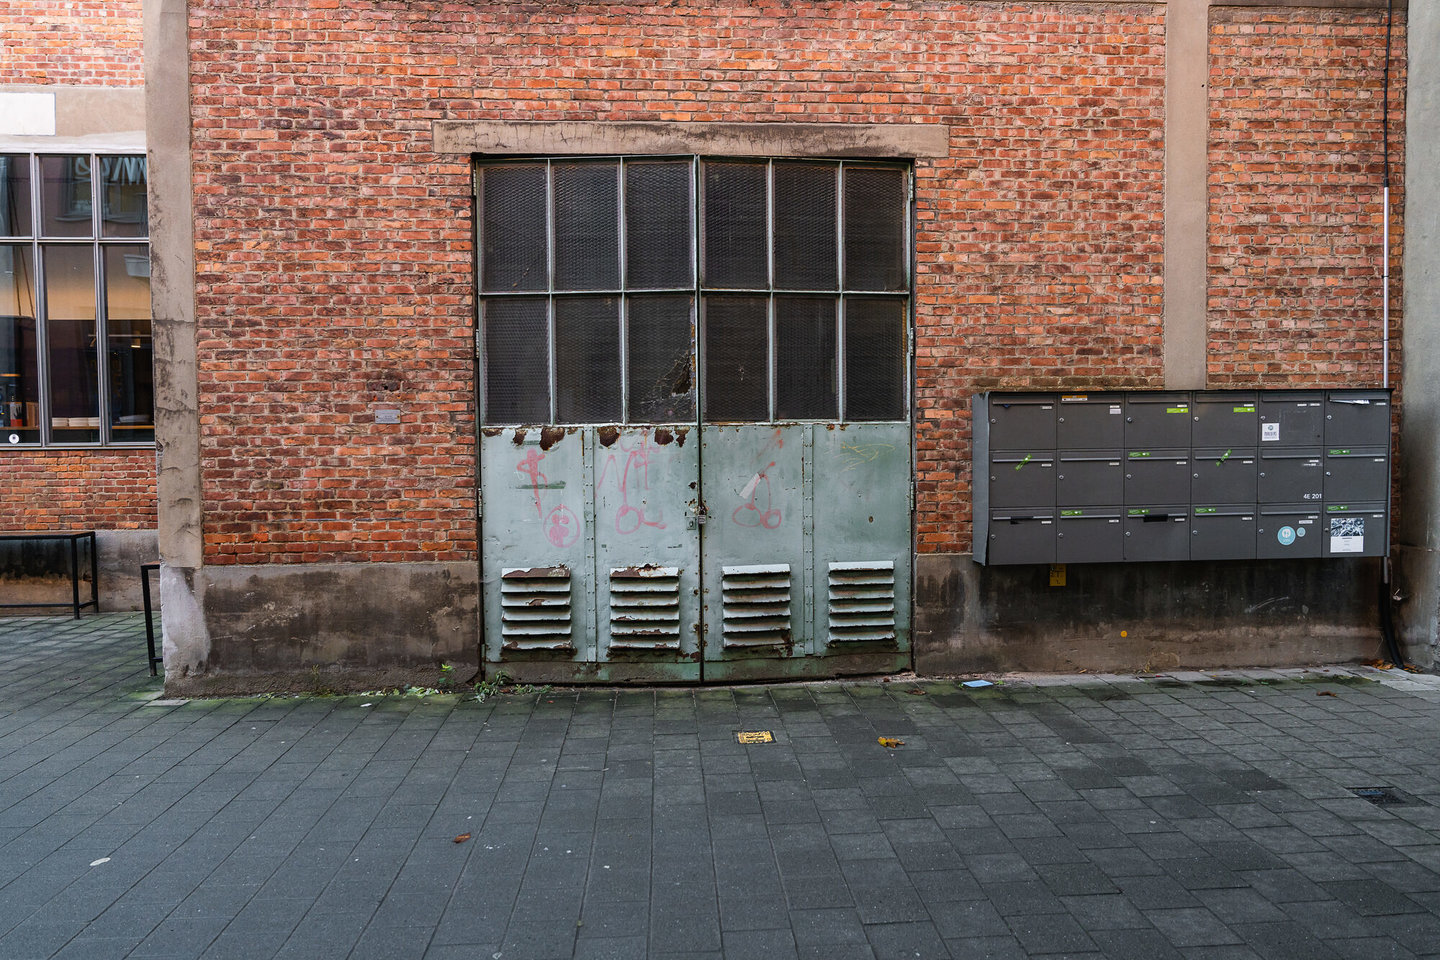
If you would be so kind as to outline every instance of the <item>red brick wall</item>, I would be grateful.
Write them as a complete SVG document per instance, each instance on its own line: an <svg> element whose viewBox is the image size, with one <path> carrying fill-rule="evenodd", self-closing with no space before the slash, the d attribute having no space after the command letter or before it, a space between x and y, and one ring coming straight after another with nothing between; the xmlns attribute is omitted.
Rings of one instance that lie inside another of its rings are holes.
<svg viewBox="0 0 1440 960"><path fill-rule="evenodd" d="M1162 207L1163 11L1149 6L948 4L931 2L727 5L415 4L361 0L340 11L328 0L252 5L200 0L191 11L203 449L207 562L454 559L474 557L471 220L467 164L426 153L433 119L928 122L953 124L951 156L917 169L917 314L920 550L968 549L968 393L991 386L1143 386L1159 384ZM406 410L402 426L376 426L372 407L393 400Z"/></svg>
<svg viewBox="0 0 1440 960"><path fill-rule="evenodd" d="M0 451L0 464L5 482L0 485L0 530L38 530L88 528L107 530L154 529L156 525L155 451L151 450L71 450L48 450Z"/></svg>
<svg viewBox="0 0 1440 960"><path fill-rule="evenodd" d="M1212 13L1210 41L1211 86L1209 176L1209 379L1213 386L1288 385L1371 386L1381 383L1382 89L1385 43L1385 11L1257 10L1219 8ZM1397 16L1392 40L1391 113L1392 347L1398 347L1403 163L1405 40L1403 16ZM1398 372L1398 350L1392 352L1392 380Z"/></svg>
<svg viewBox="0 0 1440 960"><path fill-rule="evenodd" d="M111 86L139 86L143 85L141 0L9 0L0 11L0 84L93 84Z"/></svg>

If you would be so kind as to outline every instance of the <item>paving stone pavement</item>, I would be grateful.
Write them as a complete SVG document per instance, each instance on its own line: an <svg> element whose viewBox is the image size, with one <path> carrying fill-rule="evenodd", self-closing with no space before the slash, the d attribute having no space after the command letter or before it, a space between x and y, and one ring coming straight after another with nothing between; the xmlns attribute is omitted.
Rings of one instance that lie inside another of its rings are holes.
<svg viewBox="0 0 1440 960"><path fill-rule="evenodd" d="M1018 676L976 691L952 681L870 681L695 689L552 689L492 696L315 696L168 702L146 670L141 617L109 614L81 619L0 618L0 959L32 958L542 960L546 958L933 958L1086 957L1205 960L1440 957L1440 678L1357 669L1172 674L1163 678ZM1386 786L1397 803L1372 804L1351 789ZM772 730L773 744L739 744L740 730Z"/></svg>

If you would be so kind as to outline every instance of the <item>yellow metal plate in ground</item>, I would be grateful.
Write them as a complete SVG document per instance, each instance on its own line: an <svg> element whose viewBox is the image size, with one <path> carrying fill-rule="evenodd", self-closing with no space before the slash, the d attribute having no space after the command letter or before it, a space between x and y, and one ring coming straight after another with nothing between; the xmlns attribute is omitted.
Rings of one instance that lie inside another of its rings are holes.
<svg viewBox="0 0 1440 960"><path fill-rule="evenodd" d="M774 737L771 731L766 730L764 731L740 731L736 733L736 738L739 743L744 744L753 744L770 743L774 741Z"/></svg>

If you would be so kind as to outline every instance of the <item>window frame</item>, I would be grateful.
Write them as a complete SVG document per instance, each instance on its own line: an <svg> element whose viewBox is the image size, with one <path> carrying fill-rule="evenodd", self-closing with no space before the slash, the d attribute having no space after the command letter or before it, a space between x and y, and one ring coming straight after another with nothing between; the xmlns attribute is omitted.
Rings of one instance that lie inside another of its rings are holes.
<svg viewBox="0 0 1440 960"><path fill-rule="evenodd" d="M912 160L897 158L860 159L798 156L720 156L701 154L609 154L475 156L472 163L476 232L476 320L477 396L481 427L685 424L824 422L833 423L908 422L912 417L915 225L914 196L915 168ZM629 162L684 161L689 165L690 286L627 289L626 167ZM555 165L589 162L615 163L617 182L618 285L615 289L573 290L554 287L556 220ZM663 421L631 419L628 304L635 295L688 295L691 299L690 369L693 413L686 421ZM611 420L575 421L559 419L555 302L567 296L612 296L618 299L619 348L616 363L621 382L619 417ZM545 165L545 279L544 289L517 291L485 290L485 226L481 180L484 168L527 163ZM766 281L761 287L716 287L706 284L706 164L764 164ZM731 420L706 416L706 352L707 312L713 297L764 297L766 340L766 418ZM485 334L486 300L523 299L545 300L548 408L546 420L492 420L487 410L489 358ZM836 276L834 288L819 290L776 286L776 167L785 164L831 167L834 179L834 249ZM833 375L835 379L835 417L778 417L780 368L776 301L783 298L834 298ZM855 168L894 170L903 176L900 228L902 282L896 289L854 289L846 283L852 278L846 269L845 170ZM901 304L898 366L900 407L896 418L848 418L847 303L856 300L887 300Z"/></svg>
<svg viewBox="0 0 1440 960"><path fill-rule="evenodd" d="M3 155L27 161L29 177L30 232L22 235L0 235L0 246L29 250L34 307L38 423L20 428L0 425L0 448L27 451L42 449L151 449L155 448L153 312L150 319L151 406L148 423L133 425L148 428L149 438L138 440L124 439L113 423L112 380L107 264L110 248L141 248L148 279L151 241L143 211L127 211L115 221L145 226L139 235L106 235L108 185L104 175L106 162L147 161L145 154L127 150L76 152L58 150L6 151ZM92 277L94 354L97 426L94 440L56 439L54 377L52 362L47 252L62 248L88 250ZM81 237L46 234L48 211L66 220L84 220L71 215L74 185L65 184L58 198L59 208L47 211L42 162L47 158L60 158L69 169L88 164L90 191L89 215L90 235ZM37 439L10 443L9 436L33 432ZM121 253L122 262L136 254ZM144 193L148 197L148 168Z"/></svg>

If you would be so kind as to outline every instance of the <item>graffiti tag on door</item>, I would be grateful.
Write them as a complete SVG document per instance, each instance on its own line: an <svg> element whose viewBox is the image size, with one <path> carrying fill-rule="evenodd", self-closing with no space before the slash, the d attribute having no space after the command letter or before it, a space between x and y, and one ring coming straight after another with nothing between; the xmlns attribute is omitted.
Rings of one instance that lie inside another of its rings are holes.
<svg viewBox="0 0 1440 960"><path fill-rule="evenodd" d="M515 470L528 478L537 519L541 520L545 537L555 547L568 548L578 540L580 533L580 524L573 512L562 503L545 514L542 490L550 486L549 480L540 468L540 464L547 455L531 448L517 465Z"/></svg>
<svg viewBox="0 0 1440 960"><path fill-rule="evenodd" d="M760 467L740 492L741 503L732 513L732 522L743 527L773 529L779 527L783 519L781 511L774 506L771 484L768 472L776 466L776 460L766 460L775 451L783 448L784 442L781 431L776 429L768 442L757 454L755 460Z"/></svg>
<svg viewBox="0 0 1440 960"><path fill-rule="evenodd" d="M597 482L597 487L603 487L612 474L621 497L621 504L616 513L615 530L622 535L630 535L645 527L665 529L663 513L657 506L652 511L645 497L649 490L649 472L653 448L648 434L643 433L628 446L622 441L619 452L625 456L623 466L619 466L617 453L610 453ZM639 507L632 503L630 498L633 490L639 503Z"/></svg>

